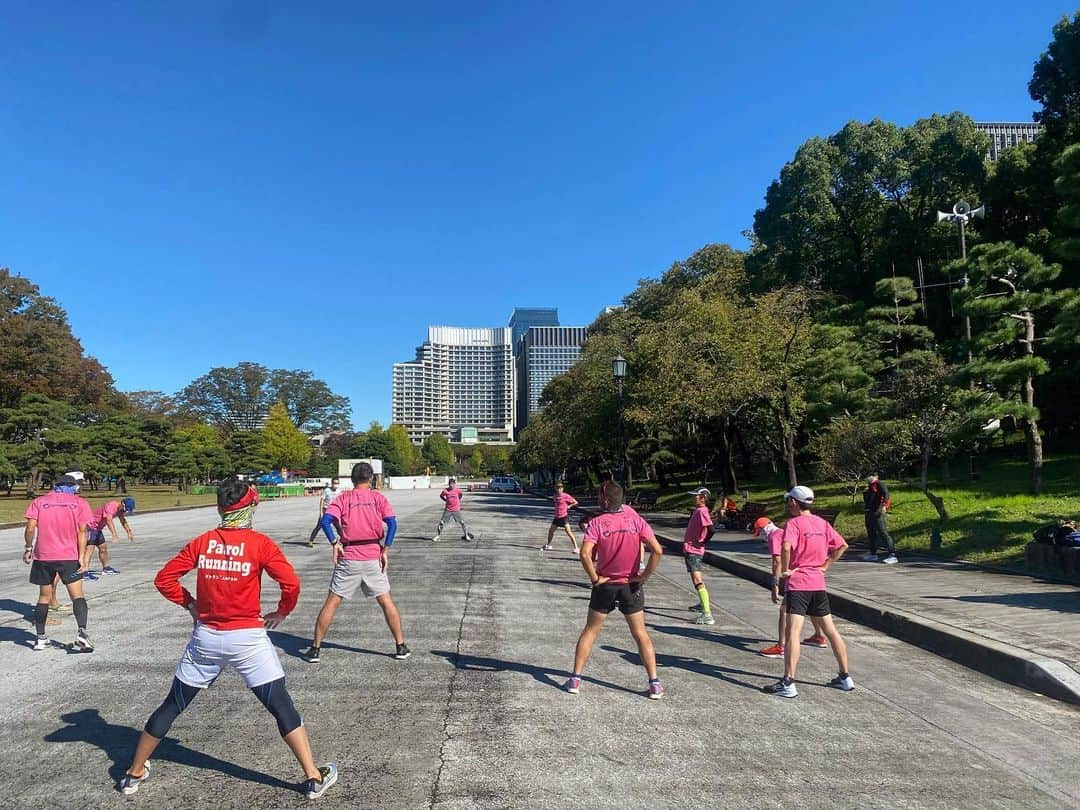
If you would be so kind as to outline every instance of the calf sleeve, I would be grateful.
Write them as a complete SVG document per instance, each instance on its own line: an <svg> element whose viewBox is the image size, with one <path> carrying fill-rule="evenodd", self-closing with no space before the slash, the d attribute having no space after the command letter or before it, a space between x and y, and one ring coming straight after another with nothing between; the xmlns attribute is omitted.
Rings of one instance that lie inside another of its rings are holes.
<svg viewBox="0 0 1080 810"><path fill-rule="evenodd" d="M174 677L170 693L159 707L149 718L144 728L147 733L158 739L162 739L168 732L176 718L190 703L199 692L199 688L184 683Z"/></svg>
<svg viewBox="0 0 1080 810"><path fill-rule="evenodd" d="M709 595L704 583L696 586L703 614L711 614Z"/></svg>
<svg viewBox="0 0 1080 810"><path fill-rule="evenodd" d="M284 737L302 725L302 719L295 707L291 697L285 685L285 679L283 677L276 680L251 688L253 693L274 717L277 723L279 734Z"/></svg>
<svg viewBox="0 0 1080 810"><path fill-rule="evenodd" d="M44 636L46 631L46 625L49 609L48 603L37 603L34 608L34 620L36 631L38 636Z"/></svg>
<svg viewBox="0 0 1080 810"><path fill-rule="evenodd" d="M73 598L72 603L73 612L77 625L80 629L85 630L87 625L88 613L88 607L85 597Z"/></svg>

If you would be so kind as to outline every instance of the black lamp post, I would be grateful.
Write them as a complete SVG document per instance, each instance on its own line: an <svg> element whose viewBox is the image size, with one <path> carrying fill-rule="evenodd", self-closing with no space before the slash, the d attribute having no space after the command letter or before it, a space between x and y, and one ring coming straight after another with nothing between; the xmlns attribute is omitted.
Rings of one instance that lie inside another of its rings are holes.
<svg viewBox="0 0 1080 810"><path fill-rule="evenodd" d="M616 387L616 400L618 416L619 466L618 473L618 482L622 488L626 489L626 458L625 435L623 407L623 384L627 369L627 361L621 355L617 355L612 361L612 372Z"/></svg>

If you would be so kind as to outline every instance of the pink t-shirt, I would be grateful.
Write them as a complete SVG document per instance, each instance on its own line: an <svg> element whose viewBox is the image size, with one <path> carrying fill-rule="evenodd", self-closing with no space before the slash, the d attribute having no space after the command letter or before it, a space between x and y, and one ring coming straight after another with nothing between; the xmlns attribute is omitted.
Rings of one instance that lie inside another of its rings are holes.
<svg viewBox="0 0 1080 810"><path fill-rule="evenodd" d="M817 591L826 589L824 573L819 569L825 562L830 551L844 545L845 541L826 520L811 514L792 518L786 524L783 534L783 543L791 546L789 569L800 569L791 575L787 584L787 591Z"/></svg>
<svg viewBox="0 0 1080 810"><path fill-rule="evenodd" d="M37 534L33 554L34 560L47 561L75 561L79 560L78 541L78 527L88 525L93 515L87 500L73 494L58 492L50 492L35 499L28 506L24 516L28 520L37 520Z"/></svg>
<svg viewBox="0 0 1080 810"><path fill-rule="evenodd" d="M109 501L94 512L88 526L92 530L100 530L104 528L107 520L115 518L116 514L121 510L121 504L117 501Z"/></svg>
<svg viewBox="0 0 1080 810"><path fill-rule="evenodd" d="M568 516L569 507L577 501L566 492L557 493L553 496L554 506L554 518L564 518Z"/></svg>
<svg viewBox="0 0 1080 810"><path fill-rule="evenodd" d="M382 493L372 489L359 487L343 492L333 500L326 509L326 513L337 519L341 530L341 538L344 542L361 541L376 541L344 546L342 554L344 559L357 560L374 560L379 558L381 550L380 541L385 532L384 518L395 517L394 512L388 500Z"/></svg>
<svg viewBox="0 0 1080 810"><path fill-rule="evenodd" d="M626 583L632 575L637 575L640 553L640 547L643 541L654 536L653 530L646 521L631 508L624 506L619 512L602 514L590 520L585 535L585 542L595 543L596 569L599 576L608 577L612 584Z"/></svg>
<svg viewBox="0 0 1080 810"><path fill-rule="evenodd" d="M782 543L784 530L772 524L772 529L766 528L764 532L766 537L766 541L770 555L780 557L782 550Z"/></svg>
<svg viewBox="0 0 1080 810"><path fill-rule="evenodd" d="M456 487L452 488L448 487L442 491L441 496L445 502L445 510L452 512L460 511L461 503L462 491Z"/></svg>
<svg viewBox="0 0 1080 810"><path fill-rule="evenodd" d="M708 528L714 524L707 506L696 507L691 517L684 533L684 541L683 548L684 554L690 554L702 557L705 551L705 544L708 533Z"/></svg>

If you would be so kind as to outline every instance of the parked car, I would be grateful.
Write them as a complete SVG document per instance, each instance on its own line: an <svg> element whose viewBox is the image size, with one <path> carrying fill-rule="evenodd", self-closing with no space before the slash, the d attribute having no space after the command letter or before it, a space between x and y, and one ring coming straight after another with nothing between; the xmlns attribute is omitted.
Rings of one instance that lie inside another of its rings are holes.
<svg viewBox="0 0 1080 810"><path fill-rule="evenodd" d="M488 487L489 491L500 492L522 492L523 488L517 480L509 476L495 476L489 480Z"/></svg>
<svg viewBox="0 0 1080 810"><path fill-rule="evenodd" d="M285 484L285 478L278 472L267 473L256 478L256 483L262 485L270 485Z"/></svg>

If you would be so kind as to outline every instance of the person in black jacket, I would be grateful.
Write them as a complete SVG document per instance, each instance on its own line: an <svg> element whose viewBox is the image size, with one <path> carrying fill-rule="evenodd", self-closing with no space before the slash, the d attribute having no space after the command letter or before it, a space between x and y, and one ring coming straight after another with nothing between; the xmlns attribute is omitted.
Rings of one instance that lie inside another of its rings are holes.
<svg viewBox="0 0 1080 810"><path fill-rule="evenodd" d="M895 554L894 542L887 530L886 521L886 514L890 499L889 491L876 472L867 477L867 487L863 492L864 502L865 522L870 550L862 559L869 561L879 561L885 564L896 564L898 560ZM884 555L880 555L878 549L884 547Z"/></svg>

